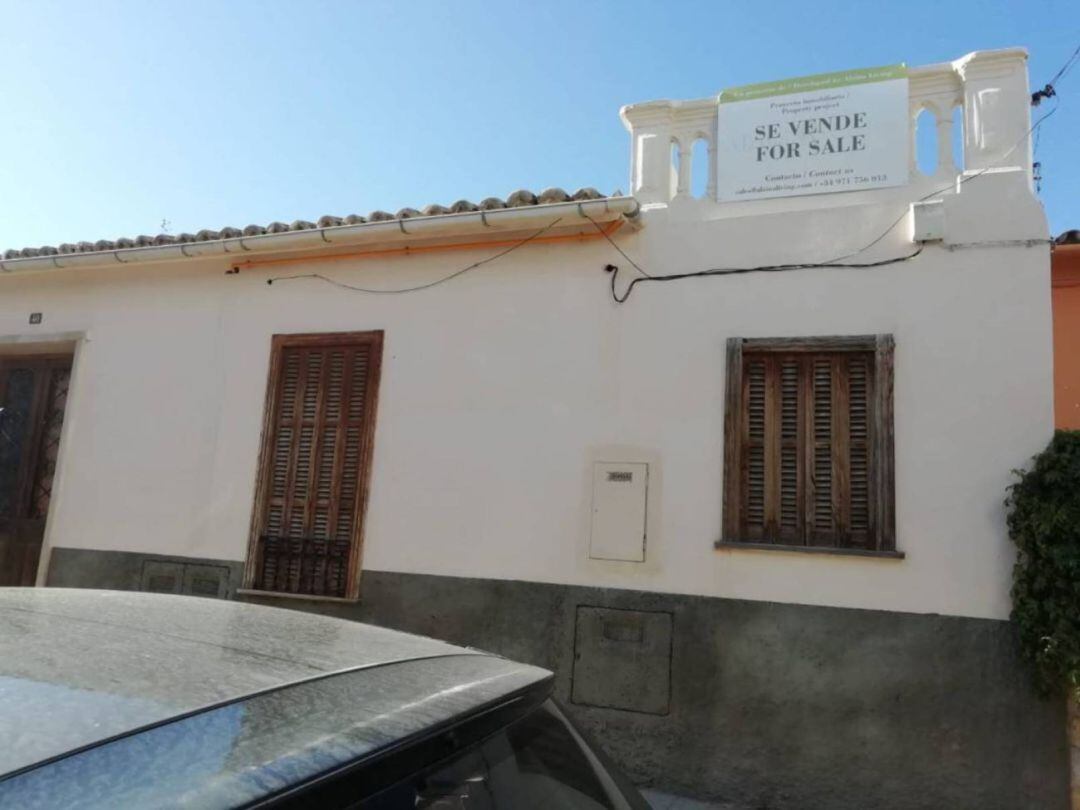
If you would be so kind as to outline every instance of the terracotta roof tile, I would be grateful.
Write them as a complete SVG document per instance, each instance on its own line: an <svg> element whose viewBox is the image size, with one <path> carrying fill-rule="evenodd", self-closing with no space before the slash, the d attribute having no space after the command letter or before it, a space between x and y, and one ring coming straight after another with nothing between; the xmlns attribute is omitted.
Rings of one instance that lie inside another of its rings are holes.
<svg viewBox="0 0 1080 810"><path fill-rule="evenodd" d="M606 197L594 188L587 187L570 194L559 188L548 188L538 194L524 189L513 192L507 198L489 197L477 204L467 200L459 200L448 206L432 204L419 209L406 207L394 213L378 210L364 216L353 214L342 217L327 215L319 218L317 223L299 219L291 223L273 222L264 226L252 224L242 228L228 226L218 230L204 229L194 233L144 235L92 242L64 243L57 246L28 247L21 249L8 249L3 252L3 259L15 259L64 254L109 251L123 249L209 241L332 227L411 218L415 217L474 212L563 202L601 199Z"/></svg>

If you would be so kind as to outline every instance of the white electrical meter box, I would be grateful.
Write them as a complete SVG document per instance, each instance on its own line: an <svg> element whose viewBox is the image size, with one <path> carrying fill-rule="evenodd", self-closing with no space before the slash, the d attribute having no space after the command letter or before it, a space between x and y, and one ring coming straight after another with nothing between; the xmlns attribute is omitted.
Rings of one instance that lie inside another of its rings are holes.
<svg viewBox="0 0 1080 810"><path fill-rule="evenodd" d="M648 477L648 463L595 462L593 467L592 512L589 554L590 559L634 562L645 562Z"/></svg>

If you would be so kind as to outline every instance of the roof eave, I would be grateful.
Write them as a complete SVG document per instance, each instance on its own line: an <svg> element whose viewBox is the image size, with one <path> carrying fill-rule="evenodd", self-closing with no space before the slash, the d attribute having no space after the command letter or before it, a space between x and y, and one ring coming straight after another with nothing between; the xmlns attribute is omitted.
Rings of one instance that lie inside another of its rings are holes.
<svg viewBox="0 0 1080 810"><path fill-rule="evenodd" d="M311 251L353 246L402 246L413 240L452 239L511 232L558 223L559 228L589 222L609 222L620 217L633 224L638 225L639 202L631 195L596 199L413 217L196 242L0 260L0 271L5 273L167 262L221 256L242 260L256 254Z"/></svg>

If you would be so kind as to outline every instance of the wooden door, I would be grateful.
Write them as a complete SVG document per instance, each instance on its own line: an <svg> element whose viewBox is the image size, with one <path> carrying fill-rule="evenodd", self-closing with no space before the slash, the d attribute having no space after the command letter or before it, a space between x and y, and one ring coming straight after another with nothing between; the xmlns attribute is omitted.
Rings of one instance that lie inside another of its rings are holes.
<svg viewBox="0 0 1080 810"><path fill-rule="evenodd" d="M383 335L381 331L307 335L278 335L273 338L270 376L252 540L245 580L255 590L355 599L359 588L359 563L370 470Z"/></svg>
<svg viewBox="0 0 1080 810"><path fill-rule="evenodd" d="M71 356L21 356L0 358L0 586L30 586L35 582L52 487L71 372Z"/></svg>

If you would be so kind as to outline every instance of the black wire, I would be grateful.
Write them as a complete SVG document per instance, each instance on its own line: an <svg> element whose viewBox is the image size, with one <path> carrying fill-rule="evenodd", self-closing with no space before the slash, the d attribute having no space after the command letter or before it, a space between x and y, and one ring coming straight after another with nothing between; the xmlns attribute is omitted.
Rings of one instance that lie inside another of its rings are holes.
<svg viewBox="0 0 1080 810"><path fill-rule="evenodd" d="M1038 105L1042 98L1056 98L1055 112L1060 102L1060 97L1056 92L1055 84L1064 78L1080 59L1080 45L1078 45L1069 58L1042 90L1036 92L1032 97L1032 105ZM1036 133L1032 151L1033 157L1037 157L1041 133L1041 129ZM1037 192L1041 192L1041 176L1037 176ZM1035 162L1034 167L1038 170L1041 164Z"/></svg>
<svg viewBox="0 0 1080 810"><path fill-rule="evenodd" d="M1065 76L1080 59L1080 46L1079 44L1067 61L1048 83L1048 85L1053 86Z"/></svg>
<svg viewBox="0 0 1080 810"><path fill-rule="evenodd" d="M626 301L636 284L650 281L663 282L702 277L734 275L763 272L781 272L808 269L849 268L861 269L874 268L904 262L915 258L924 250L921 244L915 251L907 255L865 263L838 263L834 262L808 263L737 268L722 268L659 276L643 276L632 279L621 297L616 292L615 285L618 268L611 269L611 290L613 299L620 304Z"/></svg>
<svg viewBox="0 0 1080 810"><path fill-rule="evenodd" d="M1031 96L1031 102L1032 106L1038 106L1043 99L1057 97L1056 84L1067 75L1070 70L1074 67L1080 57L1080 45L1078 45L1066 62L1043 88L1034 92Z"/></svg>
<svg viewBox="0 0 1080 810"><path fill-rule="evenodd" d="M616 283L619 271L618 266L610 265L606 268L611 274L611 291L613 300L620 304L625 303L637 283L644 281L665 281L699 277L731 275L760 272L776 272L819 268L826 269L844 268L863 269L879 267L912 260L922 252L922 247L907 255L868 263L840 263L845 260L864 253L885 238L907 216L911 203L906 203L902 213L880 234L861 248L822 262L813 262L738 268L716 268L669 275L652 275L627 255L595 221L586 216L625 259L640 273L641 277L632 279L621 297L616 293ZM1022 137L994 164L928 193L912 202L922 202L978 178L1005 160L1044 122L1055 113L1060 105L1059 101L1052 109L1036 121Z"/></svg>
<svg viewBox="0 0 1080 810"><path fill-rule="evenodd" d="M602 228L596 221L582 211L581 214L592 223L594 227L611 245L611 246L643 276L647 278L655 278L646 271L639 265L628 255L620 247L611 237L609 233ZM615 271L617 275L617 267Z"/></svg>
<svg viewBox="0 0 1080 810"><path fill-rule="evenodd" d="M500 252L471 264L446 276L431 282L411 287L394 289L379 289L365 288L341 282L318 273L299 274L295 275L275 277L267 279L267 284L271 285L276 281L283 281L310 278L320 280L340 288L356 292L375 294L401 294L425 290L449 281L479 267L503 257L534 240L555 226L562 218L557 218L536 232Z"/></svg>

